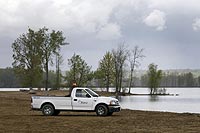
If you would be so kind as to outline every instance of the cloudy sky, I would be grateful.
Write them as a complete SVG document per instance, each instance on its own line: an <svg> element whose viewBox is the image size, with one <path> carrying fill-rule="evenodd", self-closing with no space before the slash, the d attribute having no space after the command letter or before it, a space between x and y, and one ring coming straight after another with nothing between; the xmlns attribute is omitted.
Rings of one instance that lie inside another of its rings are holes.
<svg viewBox="0 0 200 133"><path fill-rule="evenodd" d="M98 65L98 61L105 53L105 52L117 47L121 42L125 42L131 50L136 45L145 49L144 53L146 57L142 62L141 69L146 69L149 63L153 63L158 64L161 69L184 69L189 68L193 69L200 68L200 0L190 0L186 1L178 0L0 0L0 68L12 66L12 50L11 46L13 42L20 34L25 33L29 27L36 30L45 26L51 29L64 31L63 32L70 44L71 45L63 47L62 52L65 62L63 68L67 68L67 59L71 57L75 53L80 54L94 70Z"/></svg>

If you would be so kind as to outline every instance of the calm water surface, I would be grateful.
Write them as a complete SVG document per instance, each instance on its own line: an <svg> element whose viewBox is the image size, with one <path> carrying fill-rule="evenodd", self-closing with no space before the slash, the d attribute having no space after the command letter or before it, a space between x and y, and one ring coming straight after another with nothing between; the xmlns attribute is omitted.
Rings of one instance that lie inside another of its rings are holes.
<svg viewBox="0 0 200 133"><path fill-rule="evenodd" d="M127 109L138 110L157 111L176 112L181 113L185 112L196 113L200 113L200 88L167 88L167 93L174 94L180 94L177 96L123 96L119 98L122 108ZM149 91L147 88L132 88L132 93L146 94L150 92Z"/></svg>
<svg viewBox="0 0 200 133"><path fill-rule="evenodd" d="M153 111L157 111L176 112L181 113L185 112L194 113L200 113L200 88L167 88L167 93L174 94L180 94L177 96L149 96L145 95L131 96L123 96L119 97L119 100L121 105L123 109L140 110ZM148 94L149 92L148 88L132 88L131 93L144 94ZM0 88L0 91L18 91L21 89L29 89L27 88ZM112 88L111 91L113 91Z"/></svg>

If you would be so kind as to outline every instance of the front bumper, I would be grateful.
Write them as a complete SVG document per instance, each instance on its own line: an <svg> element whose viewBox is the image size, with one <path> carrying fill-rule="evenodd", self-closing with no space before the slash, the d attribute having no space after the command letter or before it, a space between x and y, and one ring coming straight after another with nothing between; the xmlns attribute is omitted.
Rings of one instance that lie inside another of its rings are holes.
<svg viewBox="0 0 200 133"><path fill-rule="evenodd" d="M119 106L108 106L109 110L109 112L117 112L121 111L121 107Z"/></svg>

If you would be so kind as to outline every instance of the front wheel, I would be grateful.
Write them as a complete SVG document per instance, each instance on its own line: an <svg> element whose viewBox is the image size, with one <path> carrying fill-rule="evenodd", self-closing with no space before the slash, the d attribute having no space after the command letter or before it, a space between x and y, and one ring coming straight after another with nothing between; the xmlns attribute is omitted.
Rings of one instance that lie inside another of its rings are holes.
<svg viewBox="0 0 200 133"><path fill-rule="evenodd" d="M107 116L108 112L108 108L104 105L98 105L96 109L96 114L99 116Z"/></svg>
<svg viewBox="0 0 200 133"><path fill-rule="evenodd" d="M50 104L45 104L42 108L42 113L46 116L50 116L54 115L55 112L54 107Z"/></svg>

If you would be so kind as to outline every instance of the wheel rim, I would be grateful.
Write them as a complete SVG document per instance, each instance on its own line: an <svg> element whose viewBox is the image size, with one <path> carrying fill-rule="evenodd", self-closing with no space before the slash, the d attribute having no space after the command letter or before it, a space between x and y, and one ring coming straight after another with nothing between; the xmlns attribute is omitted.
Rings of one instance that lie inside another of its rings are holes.
<svg viewBox="0 0 200 133"><path fill-rule="evenodd" d="M98 113L99 115L103 115L105 112L105 108L103 107L99 107L98 109Z"/></svg>
<svg viewBox="0 0 200 133"><path fill-rule="evenodd" d="M48 106L45 106L44 109L44 113L48 115L51 114L52 110L52 108Z"/></svg>

